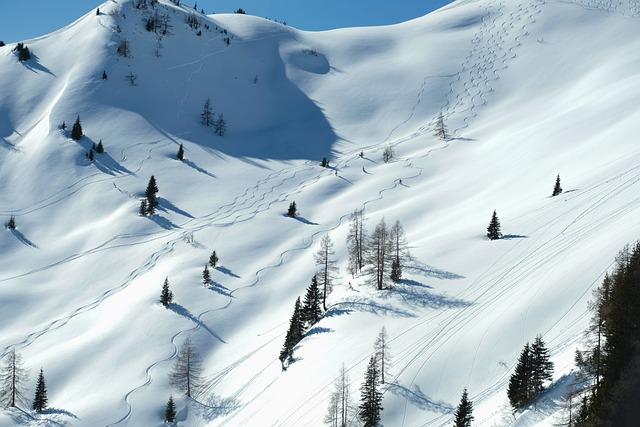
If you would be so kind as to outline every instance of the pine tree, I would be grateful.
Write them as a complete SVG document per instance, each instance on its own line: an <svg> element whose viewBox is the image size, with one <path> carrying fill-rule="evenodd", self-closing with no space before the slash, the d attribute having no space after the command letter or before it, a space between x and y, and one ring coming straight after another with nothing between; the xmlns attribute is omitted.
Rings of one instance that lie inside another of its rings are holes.
<svg viewBox="0 0 640 427"><path fill-rule="evenodd" d="M549 351L546 347L542 337L538 335L531 346L531 355L530 359L531 363L531 392L537 395L544 390L544 382L553 378L553 364L549 359Z"/></svg>
<svg viewBox="0 0 640 427"><path fill-rule="evenodd" d="M560 176L558 173L557 177L553 191L552 196L553 197L554 197L562 193L563 190L561 186Z"/></svg>
<svg viewBox="0 0 640 427"><path fill-rule="evenodd" d="M27 60L31 59L31 55L28 47L21 42L19 42L13 50L13 51L18 53L18 60L21 62L27 61Z"/></svg>
<svg viewBox="0 0 640 427"><path fill-rule="evenodd" d="M214 124L213 115L214 114L211 108L211 103L209 98L205 101L201 115L201 119L202 123L203 124L208 127L213 125Z"/></svg>
<svg viewBox="0 0 640 427"><path fill-rule="evenodd" d="M167 307L172 303L173 299L173 294L171 290L170 290L168 278L165 278L162 288L160 299L161 304L166 308Z"/></svg>
<svg viewBox="0 0 640 427"><path fill-rule="evenodd" d="M321 308L322 295L319 288L316 275L314 275L310 284L307 288L306 293L304 298L304 302L301 314L301 318L306 327L310 327L319 321L322 315L322 306Z"/></svg>
<svg viewBox="0 0 640 427"><path fill-rule="evenodd" d="M139 211L139 215L142 216L146 216L148 213L147 199L142 199L140 203Z"/></svg>
<svg viewBox="0 0 640 427"><path fill-rule="evenodd" d="M304 331L303 323L301 317L301 307L300 298L297 298L294 307L294 311L291 317L288 331L286 335L284 344L279 356L282 366L282 370L286 370L285 361L289 364L293 361L293 354L295 346L299 343L302 338Z"/></svg>
<svg viewBox="0 0 640 427"><path fill-rule="evenodd" d="M93 162L95 158L93 149L90 149L88 153L87 154L87 159L91 162Z"/></svg>
<svg viewBox="0 0 640 427"><path fill-rule="evenodd" d="M445 140L445 141L449 139L449 135L444 119L442 112L440 112L436 123L435 135L439 137L440 139Z"/></svg>
<svg viewBox="0 0 640 427"><path fill-rule="evenodd" d="M16 229L17 225L16 223L15 216L11 215L9 220L5 223L5 227L8 229L12 230Z"/></svg>
<svg viewBox="0 0 640 427"><path fill-rule="evenodd" d="M207 287L209 286L211 282L211 278L209 270L207 265L205 265L202 274L202 281L204 286Z"/></svg>
<svg viewBox="0 0 640 427"><path fill-rule="evenodd" d="M392 148L389 144L388 146L386 146L383 152L383 159L384 163L387 163L394 158L394 153Z"/></svg>
<svg viewBox="0 0 640 427"><path fill-rule="evenodd" d="M402 277L402 265L407 253L407 248L406 240L403 228L399 221L397 221L392 227L390 231L390 238L392 253L392 257L390 277L393 282L398 283Z"/></svg>
<svg viewBox="0 0 640 427"><path fill-rule="evenodd" d="M182 161L184 160L184 149L183 144L180 144L179 149L176 156L177 158L178 159Z"/></svg>
<svg viewBox="0 0 640 427"><path fill-rule="evenodd" d="M322 307L325 312L327 310L326 303L327 295L331 292L334 275L337 270L336 265L336 260L332 257L336 254L333 250L333 244L328 233L320 240L320 247L315 255L315 260L318 270L318 276L322 290Z"/></svg>
<svg viewBox="0 0 640 427"><path fill-rule="evenodd" d="M455 414L455 418L454 427L471 427L471 423L474 418L472 414L473 410L472 402L468 398L467 388L465 388L462 395L461 400L458 406Z"/></svg>
<svg viewBox="0 0 640 427"><path fill-rule="evenodd" d="M20 404L24 404L26 400L24 393L25 387L24 385L28 378L28 372L24 367L21 356L12 348L7 355L4 366L0 370L0 405L4 407L15 407Z"/></svg>
<svg viewBox="0 0 640 427"><path fill-rule="evenodd" d="M105 150L103 144L101 139L96 147L95 151L99 154L103 154Z"/></svg>
<svg viewBox="0 0 640 427"><path fill-rule="evenodd" d="M176 414L176 410L174 401L171 395L167 403L165 411L164 421L171 424L175 422Z"/></svg>
<svg viewBox="0 0 640 427"><path fill-rule="evenodd" d="M98 15L100 15L100 10L98 7L96 10L96 15L100 16Z"/></svg>
<svg viewBox="0 0 640 427"><path fill-rule="evenodd" d="M297 207L295 201L294 201L290 203L287 213L287 216L292 217L296 217L297 215Z"/></svg>
<svg viewBox="0 0 640 427"><path fill-rule="evenodd" d="M106 71L107 70L103 70L102 76L102 80L107 80L108 78Z"/></svg>
<svg viewBox="0 0 640 427"><path fill-rule="evenodd" d="M201 373L202 370L200 357L195 350L191 342L190 338L187 338L181 347L177 357L172 371L170 374L170 383L179 390L184 393L189 397L197 396L201 389L203 384Z"/></svg>
<svg viewBox="0 0 640 427"><path fill-rule="evenodd" d="M365 375L365 380L361 387L361 396L359 410L359 415L364 427L379 427L381 424L382 398L382 394L379 389L379 383L376 356L371 356Z"/></svg>
<svg viewBox="0 0 640 427"><path fill-rule="evenodd" d="M529 342L527 343L521 352L514 374L510 377L507 394L512 407L517 410L530 403L532 398L531 391L531 354Z"/></svg>
<svg viewBox="0 0 640 427"><path fill-rule="evenodd" d="M43 369L40 369L39 377L38 378L37 383L34 400L32 405L32 409L39 413L43 412L46 409L48 400L47 395L47 391L44 378Z"/></svg>
<svg viewBox="0 0 640 427"><path fill-rule="evenodd" d="M209 264L212 268L216 268L219 259L217 255L215 250L214 250L211 255L209 259Z"/></svg>
<svg viewBox="0 0 640 427"><path fill-rule="evenodd" d="M215 120L214 127L214 132L219 136L224 136L227 130L226 122L224 118L222 113L221 113L216 121Z"/></svg>
<svg viewBox="0 0 640 427"><path fill-rule="evenodd" d="M501 228L500 223L496 211L494 210L489 226L487 228L487 237L491 240L496 240L502 238Z"/></svg>
<svg viewBox="0 0 640 427"><path fill-rule="evenodd" d="M79 114L72 128L71 137L73 140L78 141L83 137L83 132L81 124Z"/></svg>
<svg viewBox="0 0 640 427"><path fill-rule="evenodd" d="M60 130L61 128L64 132L65 131L67 127L65 121L63 121L60 127Z"/></svg>
<svg viewBox="0 0 640 427"><path fill-rule="evenodd" d="M379 365L380 379L381 384L385 384L385 374L388 374L388 370L391 365L391 356L389 350L388 337L387 332L385 327L383 326L374 344L374 353L377 361Z"/></svg>
<svg viewBox="0 0 640 427"><path fill-rule="evenodd" d="M159 190L154 176L152 175L149 180L148 185L145 191L145 195L147 200L147 211L148 215L152 215L155 213L155 209L158 205L157 194Z"/></svg>
<svg viewBox="0 0 640 427"><path fill-rule="evenodd" d="M326 157L323 157L322 161L321 162L321 167L324 167L325 168L329 166L329 163Z"/></svg>

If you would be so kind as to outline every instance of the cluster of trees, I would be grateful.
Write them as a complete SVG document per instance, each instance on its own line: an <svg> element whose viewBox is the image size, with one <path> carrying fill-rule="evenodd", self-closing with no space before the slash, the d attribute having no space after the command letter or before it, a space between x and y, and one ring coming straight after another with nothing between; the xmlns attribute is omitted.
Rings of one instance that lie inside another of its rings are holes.
<svg viewBox="0 0 640 427"><path fill-rule="evenodd" d="M128 58L131 56L130 47L129 43L127 39L122 39L124 40L121 40L117 47L116 51L118 55L123 57Z"/></svg>
<svg viewBox="0 0 640 427"><path fill-rule="evenodd" d="M226 122L222 113L221 112L216 120L215 115L212 109L211 102L208 97L204 104L203 109L201 113L201 120L202 124L208 127L213 127L214 133L220 136L224 136L227 130Z"/></svg>
<svg viewBox="0 0 640 427"><path fill-rule="evenodd" d="M26 384L28 380L28 371L24 366L21 356L13 348L6 357L5 363L0 369L0 404L4 407L8 408L10 407L15 408L26 405L27 401L26 394ZM46 384L43 369L40 369L36 384L34 396L31 406L32 409L38 413L43 412L47 407L48 401Z"/></svg>
<svg viewBox="0 0 640 427"><path fill-rule="evenodd" d="M298 214L297 206L295 201L292 201L289 206L286 215L289 217L295 218Z"/></svg>
<svg viewBox="0 0 640 427"><path fill-rule="evenodd" d="M210 256L209 260L208 265L205 265L202 275L202 280L205 287L211 283L211 277L208 266L216 269L219 259L215 250L214 250ZM164 307L168 307L172 303L173 299L173 294L170 288L170 284L167 277L163 283L161 292L159 300Z"/></svg>
<svg viewBox="0 0 640 427"><path fill-rule="evenodd" d="M616 426L637 425L637 399L640 394L640 325L638 311L640 304L640 241L632 247L626 247L618 254L613 272L606 275L600 287L595 290L590 306L592 316L586 335L591 349L576 353L576 362L581 373L591 381L590 391L583 395L581 408L575 426Z"/></svg>
<svg viewBox="0 0 640 427"><path fill-rule="evenodd" d="M289 323L289 328L286 335L284 344L279 356L282 365L282 369L285 370L289 364L293 362L293 358L295 346L301 341L306 331L319 321L323 313L323 307L321 306L322 296L318 284L317 275L314 275L309 286L307 288L303 304L298 296L294 306L294 310Z"/></svg>
<svg viewBox="0 0 640 427"><path fill-rule="evenodd" d="M31 59L31 54L29 48L22 42L18 42L12 51L17 54L19 62L23 62Z"/></svg>
<svg viewBox="0 0 640 427"><path fill-rule="evenodd" d="M392 160L394 156L394 152L392 147L389 145L387 145L384 150L383 153L383 160L386 164L387 163Z"/></svg>
<svg viewBox="0 0 640 427"><path fill-rule="evenodd" d="M152 32L158 35L163 36L169 34L172 27L169 15L160 13L156 10L146 19L145 24L145 28L148 32Z"/></svg>
<svg viewBox="0 0 640 427"><path fill-rule="evenodd" d="M523 408L533 402L540 394L544 389L544 383L553 378L553 364L549 359L549 352L539 334L532 344L526 343L520 355L515 371L510 378L507 393L512 407L516 410Z"/></svg>
<svg viewBox="0 0 640 427"><path fill-rule="evenodd" d="M397 221L389 228L383 218L369 236L364 225L366 221L363 210L356 210L351 215L349 232L347 236L348 258L348 270L354 277L358 274L363 273L368 276L368 282L374 285L379 290L389 288L389 281L397 283L402 279L403 266L410 257L407 247L406 237L401 223Z"/></svg>
<svg viewBox="0 0 640 427"><path fill-rule="evenodd" d="M155 211L158 205L157 194L159 190L154 176L152 175L148 183L147 187L145 191L145 198L141 200L140 204L139 213L142 216L150 216L155 214Z"/></svg>

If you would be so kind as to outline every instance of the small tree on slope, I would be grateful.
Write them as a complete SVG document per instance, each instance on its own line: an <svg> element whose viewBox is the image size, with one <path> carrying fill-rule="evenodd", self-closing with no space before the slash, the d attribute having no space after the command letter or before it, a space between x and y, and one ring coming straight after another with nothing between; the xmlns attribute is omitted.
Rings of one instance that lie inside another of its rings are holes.
<svg viewBox="0 0 640 427"><path fill-rule="evenodd" d="M78 141L83 137L83 132L81 124L79 115L78 114L76 121L73 126L72 128L71 137L73 140Z"/></svg>
<svg viewBox="0 0 640 427"><path fill-rule="evenodd" d="M378 363L378 367L380 375L380 380L381 384L385 384L385 374L388 374L388 370L391 364L391 355L389 351L388 337L387 332L385 327L383 326L374 344L374 350L376 359Z"/></svg>
<svg viewBox="0 0 640 427"><path fill-rule="evenodd" d="M170 374L170 383L179 390L184 393L189 397L197 396L202 386L201 369L201 361L191 342L190 338L187 338L181 347L177 357L172 371Z"/></svg>
<svg viewBox="0 0 640 427"><path fill-rule="evenodd" d="M322 314L322 306L321 308L322 295L319 288L316 275L314 275L310 284L307 288L301 315L303 321L306 327L310 327L319 321Z"/></svg>
<svg viewBox="0 0 640 427"><path fill-rule="evenodd" d="M440 139L445 140L445 141L449 139L449 135L444 119L442 112L440 112L436 123L435 135L439 137Z"/></svg>
<svg viewBox="0 0 640 427"><path fill-rule="evenodd" d="M529 342L527 343L521 352L515 371L510 378L507 393L509 399L512 407L517 410L530 403L532 398L530 391L531 383L531 355Z"/></svg>
<svg viewBox="0 0 640 427"><path fill-rule="evenodd" d="M165 278L162 288L160 299L161 304L165 307L168 307L172 302L173 298L173 294L169 286L168 278Z"/></svg>
<svg viewBox="0 0 640 427"><path fill-rule="evenodd" d="M502 236L500 223L496 211L494 211L489 225L487 228L487 237L491 240L499 240Z"/></svg>
<svg viewBox="0 0 640 427"><path fill-rule="evenodd" d="M184 149L183 144L180 144L179 149L176 155L177 159L178 159L182 161L184 160Z"/></svg>
<svg viewBox="0 0 640 427"><path fill-rule="evenodd" d="M213 112L211 108L211 103L209 98L208 97L206 101L205 101L201 115L201 120L203 125L207 126L212 126L214 122L213 117Z"/></svg>
<svg viewBox="0 0 640 427"><path fill-rule="evenodd" d="M202 274L202 280L203 284L205 287L209 286L211 282L211 278L209 270L207 265L205 265Z"/></svg>
<svg viewBox="0 0 640 427"><path fill-rule="evenodd" d="M211 255L209 259L209 264L212 268L216 268L219 259L217 255L215 250L214 250Z"/></svg>
<svg viewBox="0 0 640 427"><path fill-rule="evenodd" d="M361 396L359 410L359 415L364 427L379 427L381 423L382 399L382 394L379 389L379 384L377 364L375 356L371 356L365 375L365 380L361 387Z"/></svg>
<svg viewBox="0 0 640 427"><path fill-rule="evenodd" d="M24 394L24 386L28 377L28 370L24 368L21 356L16 353L15 349L11 349L6 357L4 366L0 370L0 404L4 407L15 407L19 404L23 404L27 401Z"/></svg>
<svg viewBox="0 0 640 427"><path fill-rule="evenodd" d="M164 420L166 423L170 423L170 424L175 422L176 415L176 411L175 404L173 400L172 396L170 396L165 409L165 413Z"/></svg>
<svg viewBox="0 0 640 427"><path fill-rule="evenodd" d="M471 427L471 423L474 418L472 414L473 410L472 402L468 398L467 388L465 388L462 395L461 400L458 406L455 414L455 418L454 427Z"/></svg>
<svg viewBox="0 0 640 427"><path fill-rule="evenodd" d="M301 309L300 298L297 298L292 316L290 320L289 328L286 335L284 344L279 356L282 366L282 370L286 370L285 361L289 364L293 361L293 353L295 346L299 343L302 338L304 331L303 323L301 317Z"/></svg>
<svg viewBox="0 0 640 427"><path fill-rule="evenodd" d="M552 195L552 197L554 197L562 193L563 191L562 187L561 186L560 176L558 173L557 178L554 187Z"/></svg>
<svg viewBox="0 0 640 427"><path fill-rule="evenodd" d="M320 247L315 255L315 260L318 270L318 278L322 287L322 307L325 312L326 310L326 300L327 296L331 291L331 287L334 274L337 270L336 266L336 262L333 257L335 253L333 250L333 244L328 234L321 238Z"/></svg>
<svg viewBox="0 0 640 427"><path fill-rule="evenodd" d="M40 369L39 377L38 377L35 394L34 400L32 405L32 409L39 413L43 412L46 408L48 403L47 392L43 371L44 370Z"/></svg>
<svg viewBox="0 0 640 427"><path fill-rule="evenodd" d="M158 205L157 194L159 190L154 176L152 175L149 180L148 185L145 191L145 196L147 200L147 213L152 216L155 213L155 209Z"/></svg>

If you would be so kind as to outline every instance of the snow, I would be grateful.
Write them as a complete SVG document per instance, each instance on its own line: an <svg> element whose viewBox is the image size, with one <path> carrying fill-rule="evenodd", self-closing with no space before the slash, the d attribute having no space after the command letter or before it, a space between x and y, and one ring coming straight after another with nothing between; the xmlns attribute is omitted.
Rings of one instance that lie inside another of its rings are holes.
<svg viewBox="0 0 640 427"><path fill-rule="evenodd" d="M640 121L640 42L638 20L640 1L461 0L423 17L394 26L306 32L248 15L197 15L212 28L198 36L184 21L191 8L160 2L170 16L174 33L162 39L161 57L155 56L156 37L144 30L144 13L127 0L110 1L54 34L26 41L35 58L23 64L17 61L10 44L0 49L0 216L16 215L17 230L0 232L0 356L15 346L31 370L33 387L37 369L44 367L52 410L37 417L11 410L0 413L0 425L162 426L162 410L170 394L177 398L178 426L320 426L333 380L343 362L350 373L355 398L377 333L384 324L389 332L393 383L384 390L385 426L446 426L465 386L474 402L477 425L552 425L562 413L558 403L571 373L573 352L587 323L587 300L621 247L639 235L640 152L635 141ZM404 224L414 261L405 272L406 280L392 291L378 292L346 274L346 237L349 213L365 206L370 231L381 218ZM329 299L330 311L296 348L297 361L284 373L277 358L296 296L302 295L314 271L313 253L327 232L334 242L341 275ZM513 418L506 396L506 383L523 344L541 332L552 351L558 381L538 405ZM203 357L207 387L198 402L185 400L167 382L178 346L189 336ZM159 181L160 210L153 219L137 216L138 203L151 174ZM227 120L229 132L221 138L198 122L205 99ZM508 238L488 242L483 233L495 208ZM214 248L222 260L208 289L201 284L201 272ZM57 128L64 119L69 129L79 113L86 137L76 143ZM441 110L454 137L446 143L433 136L434 121ZM164 277L169 277L176 303L167 310L157 302ZM92 165L84 156L89 147L102 139L106 150ZM130 41L132 58L116 56L116 47L123 37ZM298 220L282 216L293 199L302 213ZM557 172L566 192L549 198ZM382 150L392 144L395 161L382 163ZM185 145L186 162L174 159L180 143ZM317 165L327 155L338 172ZM124 79L131 71L139 77L134 87Z"/></svg>

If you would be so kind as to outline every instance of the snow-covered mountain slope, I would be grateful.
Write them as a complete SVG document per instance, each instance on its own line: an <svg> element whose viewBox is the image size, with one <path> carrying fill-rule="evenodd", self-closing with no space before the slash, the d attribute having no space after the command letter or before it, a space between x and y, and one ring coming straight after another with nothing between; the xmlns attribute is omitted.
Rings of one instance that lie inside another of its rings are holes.
<svg viewBox="0 0 640 427"><path fill-rule="evenodd" d="M15 347L33 373L44 367L52 409L39 421L19 411L0 412L0 425L31 423L83 426L159 426L171 389L168 378L178 346L189 336L204 359L205 391L197 403L178 398L178 426L321 426L332 382L344 362L356 393L378 331L386 325L394 362L384 396L385 426L447 425L464 386L474 401L477 425L551 425L559 417L553 400L514 419L506 398L506 384L522 345L541 332L552 350L558 379L571 370L572 353L587 322L589 293L608 269L617 250L640 234L640 150L636 139L640 131L640 1L462 0L421 18L400 25L310 33L246 15L199 15L202 34L186 25L191 9L162 1L158 10L169 15L173 29L161 41L144 27L151 10L137 10L131 1L112 0L58 32L26 42L34 59L19 64L10 44L0 49L0 215L16 217L17 229L0 232L0 356ZM378 292L346 273L346 237L349 213L364 206L370 231L381 218L404 224L414 261L405 270L406 280L391 291ZM325 234L333 238L340 271L327 314L296 348L297 361L284 373L277 359L296 297L302 294L315 270L313 255ZM137 215L139 201L151 174L159 181L160 210L152 219ZM228 132L221 138L199 123L205 99L227 120ZM483 233L495 208L508 238L489 242ZM222 266L212 272L214 285L204 288L200 274L213 249L220 255ZM64 121L70 127L79 113L86 136L77 143L58 127ZM169 311L157 302L164 277L170 280L176 302ZM444 142L432 134L438 112L442 112L454 138ZM84 154L101 139L107 151L91 163ZM565 194L549 198L557 172L562 175ZM302 213L298 220L282 216L293 199ZM393 162L382 163L382 150L390 144L396 153ZM115 53L123 40L129 41L130 58ZM185 144L186 161L175 160L178 144ZM326 155L339 173L317 164Z"/></svg>

